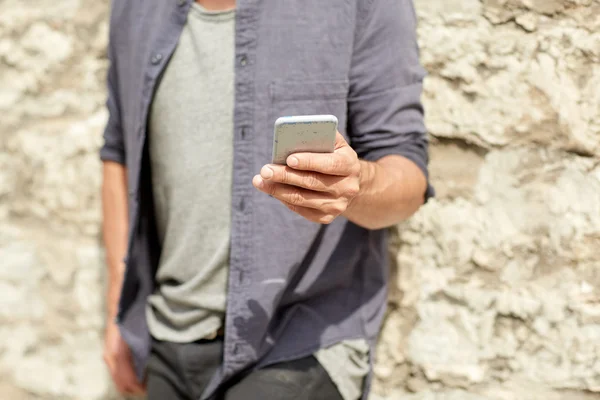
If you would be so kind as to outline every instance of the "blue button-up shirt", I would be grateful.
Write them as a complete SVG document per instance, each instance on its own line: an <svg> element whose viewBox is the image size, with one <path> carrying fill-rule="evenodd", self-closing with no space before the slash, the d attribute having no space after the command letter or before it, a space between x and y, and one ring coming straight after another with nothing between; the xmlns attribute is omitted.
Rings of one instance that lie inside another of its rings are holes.
<svg viewBox="0 0 600 400"><path fill-rule="evenodd" d="M210 396L222 383L244 369L309 355L322 348L346 339L362 338L374 345L386 304L386 230L369 231L339 217L330 225L317 225L291 212L278 201L254 189L250 180L271 157L273 124L276 118L283 115L334 114L339 119L339 129L362 159L373 161L392 153L412 160L427 176L427 142L420 99L424 71L419 62L415 31L416 19L411 0L237 0L235 58L234 157L232 197L232 232L223 364L202 398ZM113 0L110 27L108 90L109 117L100 158L127 165L128 174L130 229L125 275L118 316L121 333L131 348L138 374L143 376L151 342L144 314L146 297L153 291L160 250L156 235L146 139L149 107L159 78L176 46L192 0Z"/></svg>

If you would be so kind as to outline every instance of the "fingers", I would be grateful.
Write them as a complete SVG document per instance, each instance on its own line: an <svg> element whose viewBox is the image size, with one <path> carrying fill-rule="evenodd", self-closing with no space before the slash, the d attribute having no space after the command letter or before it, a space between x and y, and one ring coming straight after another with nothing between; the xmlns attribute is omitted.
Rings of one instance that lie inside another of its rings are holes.
<svg viewBox="0 0 600 400"><path fill-rule="evenodd" d="M134 370L131 364L127 363L117 362L116 368L112 374L113 379L117 388L119 392L125 395L134 395L136 396L145 394L145 388L138 380Z"/></svg>
<svg viewBox="0 0 600 400"><path fill-rule="evenodd" d="M294 212L300 215L306 219L316 223L323 224L329 224L334 221L335 217L334 215L325 213L315 209L298 206L289 203L281 202L289 209Z"/></svg>
<svg viewBox="0 0 600 400"><path fill-rule="evenodd" d="M124 389L122 393L127 395L140 396L144 395L146 391L144 387L140 384L136 382L129 381L125 383L124 384Z"/></svg>
<svg viewBox="0 0 600 400"><path fill-rule="evenodd" d="M133 366L133 361L130 353L127 349L126 353L120 352L111 355L105 354L103 358L108 368L113 381L118 391L123 395L128 395L139 396L145 394L145 388L143 384L139 382Z"/></svg>
<svg viewBox="0 0 600 400"><path fill-rule="evenodd" d="M338 132L336 138L335 153L296 153L288 157L287 166L277 165L265 165L253 179L253 186L279 200L291 210L311 221L324 224L330 223L337 217L344 213L351 201L360 192L360 181L361 165L355 152Z"/></svg>
<svg viewBox="0 0 600 400"><path fill-rule="evenodd" d="M344 176L348 176L355 172L355 166L358 162L356 153L348 147L337 150L333 153L296 153L287 157L287 165L295 170L312 171L327 175ZM349 152L344 150L349 148Z"/></svg>
<svg viewBox="0 0 600 400"><path fill-rule="evenodd" d="M341 134L337 131L336 136L335 149L333 153L296 153L288 157L286 162L288 166L296 170L311 171L317 172L328 175L346 176L350 175L355 171L358 158L355 152L349 145Z"/></svg>
<svg viewBox="0 0 600 400"><path fill-rule="evenodd" d="M127 351L120 354L120 358L117 362L117 374L119 375L119 379L125 390L128 394L135 395L143 395L145 392L145 388L139 381L135 372L133 365L133 360L130 352L127 348Z"/></svg>
<svg viewBox="0 0 600 400"><path fill-rule="evenodd" d="M310 171L299 171L286 166L278 165L266 165L260 170L260 175L263 180L295 186L314 191L336 193L336 185L342 181L345 177L337 176L332 176Z"/></svg>
<svg viewBox="0 0 600 400"><path fill-rule="evenodd" d="M256 188L270 195L288 205L319 210L322 213L336 217L342 213L347 208L347 202L342 198L336 198L326 193L313 191L294 186L263 180L259 174L253 178L253 183Z"/></svg>

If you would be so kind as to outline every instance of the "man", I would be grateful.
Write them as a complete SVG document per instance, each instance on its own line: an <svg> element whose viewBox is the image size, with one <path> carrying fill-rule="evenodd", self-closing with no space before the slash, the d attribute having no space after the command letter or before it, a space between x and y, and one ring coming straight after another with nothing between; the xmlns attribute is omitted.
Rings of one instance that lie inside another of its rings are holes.
<svg viewBox="0 0 600 400"><path fill-rule="evenodd" d="M427 143L420 100L424 72L419 63L415 32L415 14L410 0L113 0L110 27L108 98L109 119L102 146L104 234L109 269L108 312L104 357L116 386L124 395L147 393L149 399L349 399L367 398L374 346L386 304L386 228L411 216L433 192L427 183ZM333 114L340 120L334 154L293 154L284 166L270 165L273 124L277 116Z"/></svg>

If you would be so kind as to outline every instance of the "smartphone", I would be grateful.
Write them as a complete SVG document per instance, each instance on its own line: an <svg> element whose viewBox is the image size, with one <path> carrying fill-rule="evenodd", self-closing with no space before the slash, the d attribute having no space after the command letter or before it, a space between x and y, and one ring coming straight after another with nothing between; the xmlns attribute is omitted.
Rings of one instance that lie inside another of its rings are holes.
<svg viewBox="0 0 600 400"><path fill-rule="evenodd" d="M272 163L285 165L288 156L294 153L302 152L323 153L332 153L334 150L338 121L336 117L332 115L308 115L304 116L292 116L280 117L275 121L274 128Z"/></svg>

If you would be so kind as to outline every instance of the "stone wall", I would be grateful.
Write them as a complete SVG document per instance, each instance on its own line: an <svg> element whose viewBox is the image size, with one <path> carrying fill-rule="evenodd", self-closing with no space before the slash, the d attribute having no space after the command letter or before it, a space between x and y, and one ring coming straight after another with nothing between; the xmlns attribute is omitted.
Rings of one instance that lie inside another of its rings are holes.
<svg viewBox="0 0 600 400"><path fill-rule="evenodd" d="M550 399L593 399L600 395L600 185L600 0L416 0L423 62L430 72L424 96L431 139L431 175L439 194L410 221L395 229L390 307L377 356L375 399ZM106 113L103 107L108 0L0 0L0 295L0 399L115 399L101 357L104 264L100 241L100 165L97 154Z"/></svg>
<svg viewBox="0 0 600 400"><path fill-rule="evenodd" d="M600 399L600 184L600 2L588 0L417 0L422 60L430 72L424 96L428 127L432 135L431 171L439 196L398 230L391 310L379 346L378 389L396 399ZM409 391L420 394L402 396Z"/></svg>

